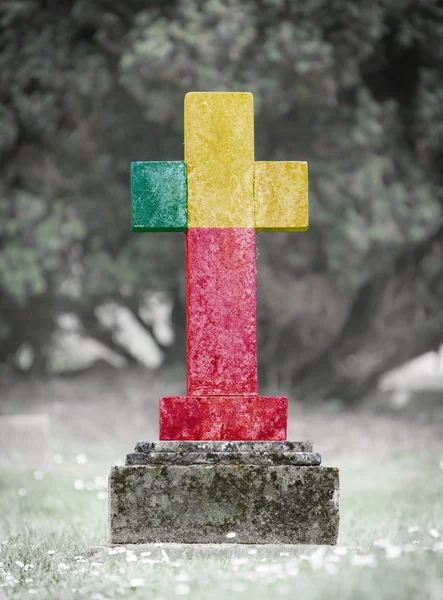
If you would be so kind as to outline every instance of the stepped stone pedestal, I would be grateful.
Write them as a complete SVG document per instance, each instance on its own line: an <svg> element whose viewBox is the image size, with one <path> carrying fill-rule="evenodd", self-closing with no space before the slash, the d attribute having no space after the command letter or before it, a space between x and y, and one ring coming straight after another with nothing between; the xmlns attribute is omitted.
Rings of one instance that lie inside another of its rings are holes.
<svg viewBox="0 0 443 600"><path fill-rule="evenodd" d="M208 442L162 441L138 443L134 453L128 455L125 466L113 467L109 480L110 502L110 543L116 544L169 542L188 543L285 544L316 544L333 545L337 542L339 523L339 469L320 466L321 456L314 451L311 442L270 441L262 442Z"/></svg>

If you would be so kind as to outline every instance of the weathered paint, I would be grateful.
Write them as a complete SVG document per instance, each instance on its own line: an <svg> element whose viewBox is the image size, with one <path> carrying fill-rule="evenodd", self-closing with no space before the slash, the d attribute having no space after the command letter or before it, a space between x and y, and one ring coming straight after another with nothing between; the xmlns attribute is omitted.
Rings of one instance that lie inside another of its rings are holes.
<svg viewBox="0 0 443 600"><path fill-rule="evenodd" d="M260 231L305 231L308 227L308 171L306 162L292 162L282 161L280 162L255 162L254 189L255 211L255 228Z"/></svg>
<svg viewBox="0 0 443 600"><path fill-rule="evenodd" d="M188 229L186 236L187 318L187 395L247 395L258 393L257 374L256 317L255 229L211 229Z"/></svg>
<svg viewBox="0 0 443 600"><path fill-rule="evenodd" d="M160 401L160 440L285 440L287 423L287 398L283 397L249 396L188 396L186 397L163 397Z"/></svg>
<svg viewBox="0 0 443 600"><path fill-rule="evenodd" d="M307 164L303 162L254 162L253 99L250 93L198 93L188 93L185 98L185 162L137 162L132 164L131 176L134 231L186 231L187 325L187 397L162 400L161 439L186 440L283 440L286 434L286 398L258 397L257 372L256 321L255 230L303 231L308 227Z"/></svg>
<svg viewBox="0 0 443 600"><path fill-rule="evenodd" d="M253 96L249 93L220 93L190 92L185 97L184 115L185 119L185 162L187 163L189 227L217 228L254 227L253 177L254 149Z"/></svg>
<svg viewBox="0 0 443 600"><path fill-rule="evenodd" d="M143 162L131 163L132 231L185 231L187 227L187 195L186 166L183 161L175 161Z"/></svg>

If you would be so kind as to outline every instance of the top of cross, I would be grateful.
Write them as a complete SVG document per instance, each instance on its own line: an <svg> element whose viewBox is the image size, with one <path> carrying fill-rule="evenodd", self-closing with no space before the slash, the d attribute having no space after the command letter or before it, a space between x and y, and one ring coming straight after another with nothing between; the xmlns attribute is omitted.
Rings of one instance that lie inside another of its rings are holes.
<svg viewBox="0 0 443 600"><path fill-rule="evenodd" d="M254 228L260 231L305 231L308 227L308 184L307 163L299 161L254 161L254 139L253 98L251 93L206 92L190 92L185 97L185 161L133 162L131 168L132 208L132 230L137 231L185 231L189 228Z"/></svg>

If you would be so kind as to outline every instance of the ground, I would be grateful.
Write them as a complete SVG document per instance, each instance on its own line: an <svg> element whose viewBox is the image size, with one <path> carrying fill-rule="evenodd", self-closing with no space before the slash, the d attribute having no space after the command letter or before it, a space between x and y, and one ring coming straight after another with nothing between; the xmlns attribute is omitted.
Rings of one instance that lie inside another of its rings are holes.
<svg viewBox="0 0 443 600"><path fill-rule="evenodd" d="M177 393L177 387L142 378L139 373L111 374L70 379L55 379L49 383L23 382L3 388L1 412L46 412L51 418L50 461L44 468L5 468L0 469L0 598L84 599L135 598L166 600L181 596L197 599L262 598L346 599L423 598L437 600L443 597L443 430L440 410L405 416L376 412L363 408L352 412L311 410L293 405L290 422L290 439L313 439L315 449L323 454L323 463L341 468L341 511L340 546L346 546L326 555L317 549L295 559L284 551L255 548L221 557L178 557L161 548L150 555L107 549L96 552L90 549L107 544L107 501L106 480L110 465L125 456L139 439L156 439L156 397L162 393Z"/></svg>

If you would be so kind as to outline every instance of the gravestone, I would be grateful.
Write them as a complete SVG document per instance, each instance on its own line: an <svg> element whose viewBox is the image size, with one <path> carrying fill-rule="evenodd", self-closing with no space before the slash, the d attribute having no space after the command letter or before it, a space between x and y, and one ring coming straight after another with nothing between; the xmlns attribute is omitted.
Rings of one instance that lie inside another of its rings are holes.
<svg viewBox="0 0 443 600"><path fill-rule="evenodd" d="M133 231L184 231L186 246L187 337L187 396L160 398L159 442L139 442L122 467L113 467L110 476L110 541L117 544L161 542L200 543L253 543L336 544L340 514L338 507L339 486L338 469L320 466L321 458L309 442L287 442L287 397L259 396L257 376L255 231L304 231L308 228L307 166L305 162L254 162L253 98L249 93L188 93L185 98L185 162L132 162L131 174Z"/></svg>

